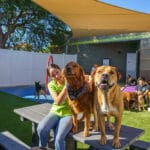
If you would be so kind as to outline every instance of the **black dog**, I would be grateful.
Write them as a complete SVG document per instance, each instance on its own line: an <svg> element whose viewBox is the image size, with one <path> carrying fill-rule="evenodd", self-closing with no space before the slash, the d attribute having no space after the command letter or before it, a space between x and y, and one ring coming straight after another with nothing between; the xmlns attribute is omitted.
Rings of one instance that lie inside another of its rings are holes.
<svg viewBox="0 0 150 150"><path fill-rule="evenodd" d="M35 100L37 96L38 101L40 97L40 95L44 95L45 99L47 99L46 94L43 88L40 84L40 81L36 82L35 83Z"/></svg>

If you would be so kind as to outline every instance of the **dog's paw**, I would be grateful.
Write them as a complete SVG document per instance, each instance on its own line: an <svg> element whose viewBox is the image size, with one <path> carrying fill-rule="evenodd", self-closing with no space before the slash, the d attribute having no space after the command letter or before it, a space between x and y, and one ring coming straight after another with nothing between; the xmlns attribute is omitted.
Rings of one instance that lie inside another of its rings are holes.
<svg viewBox="0 0 150 150"><path fill-rule="evenodd" d="M106 136L102 136L100 140L100 144L103 145L105 145L107 141L107 140Z"/></svg>
<svg viewBox="0 0 150 150"><path fill-rule="evenodd" d="M112 145L112 146L116 148L120 148L121 146L120 141L118 139L114 139Z"/></svg>

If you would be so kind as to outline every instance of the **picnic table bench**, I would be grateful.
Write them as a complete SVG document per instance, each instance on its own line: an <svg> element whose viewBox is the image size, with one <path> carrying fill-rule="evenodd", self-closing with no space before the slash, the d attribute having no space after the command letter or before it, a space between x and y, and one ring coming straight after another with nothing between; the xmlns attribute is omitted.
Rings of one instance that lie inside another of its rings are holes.
<svg viewBox="0 0 150 150"><path fill-rule="evenodd" d="M16 137L8 131L3 131L5 132L1 132L0 135L0 149L11 150L29 150L30 148L30 147Z"/></svg>
<svg viewBox="0 0 150 150"><path fill-rule="evenodd" d="M15 109L14 112L20 116L21 121L23 121L27 120L32 122L32 146L37 146L38 144L37 126L39 122L43 119L43 117L47 115L50 110L51 106L51 104L49 103L45 103L43 104L39 104L31 106L20 108ZM106 131L108 140L106 145L100 145L99 142L100 136L100 132L94 132L90 131L90 136L88 137L83 137L83 130L80 130L79 132L75 134L69 133L68 137L70 141L71 144L67 144L69 145L69 149L67 150L76 150L76 141L77 141L90 145L91 149L100 150L110 150L114 149L112 146L113 135L113 131L108 130ZM120 140L122 147L118 150L122 150L126 148L136 141L144 132L144 130L127 126L122 125L121 127L120 134Z"/></svg>

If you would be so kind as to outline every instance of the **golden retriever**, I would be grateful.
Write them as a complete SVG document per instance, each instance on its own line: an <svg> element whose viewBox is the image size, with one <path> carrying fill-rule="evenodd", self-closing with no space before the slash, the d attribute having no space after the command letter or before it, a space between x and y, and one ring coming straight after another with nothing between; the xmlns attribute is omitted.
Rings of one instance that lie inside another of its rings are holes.
<svg viewBox="0 0 150 150"><path fill-rule="evenodd" d="M72 111L73 117L73 133L76 133L78 130L78 122L77 115L82 112L85 120L84 125L84 133L83 133L85 137L88 136L89 136L90 118L91 114L93 111L93 93L91 87L92 87L89 81L87 80L91 79L86 75L85 74L83 68L77 63L72 61L72 62L67 63L65 67L62 72L67 84L68 98L69 99L68 102L70 107Z"/></svg>
<svg viewBox="0 0 150 150"><path fill-rule="evenodd" d="M94 98L95 104L97 103L98 105L97 109L100 124L101 136L100 140L100 144L105 145L107 141L105 127L105 116L114 116L115 118L115 125L114 136L112 145L116 148L122 147L119 139L121 124L123 112L123 99L121 89L117 83L120 78L120 75L116 67L110 66L100 66L95 70L94 75L94 84L95 88L94 93L95 91Z"/></svg>

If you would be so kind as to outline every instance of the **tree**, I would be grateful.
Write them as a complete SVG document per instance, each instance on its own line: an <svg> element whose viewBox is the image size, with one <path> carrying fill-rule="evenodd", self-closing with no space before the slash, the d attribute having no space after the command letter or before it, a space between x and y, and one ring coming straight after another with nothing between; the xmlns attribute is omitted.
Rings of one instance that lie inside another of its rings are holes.
<svg viewBox="0 0 150 150"><path fill-rule="evenodd" d="M0 0L0 48L11 48L9 47L15 48L16 45L18 45L26 43L27 45L31 45L32 49L34 50L38 50L43 48L50 44L53 45L58 45L56 46L61 47L66 44L64 43L66 42L65 35L68 34L68 36L71 32L67 25L65 24L55 17L50 13L33 3L29 0Z"/></svg>

